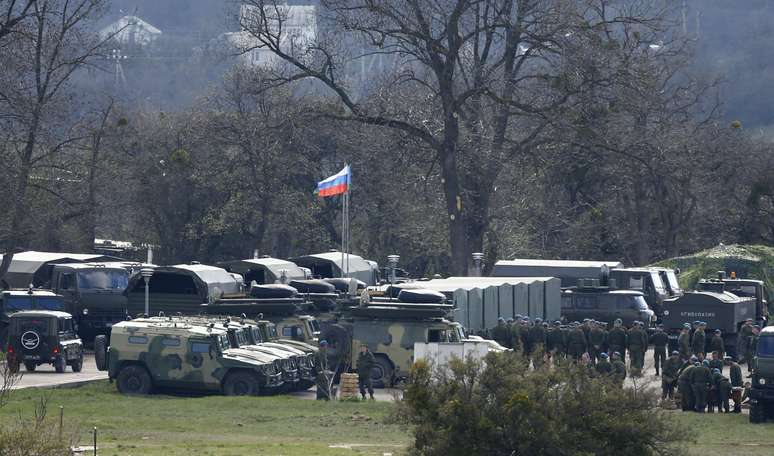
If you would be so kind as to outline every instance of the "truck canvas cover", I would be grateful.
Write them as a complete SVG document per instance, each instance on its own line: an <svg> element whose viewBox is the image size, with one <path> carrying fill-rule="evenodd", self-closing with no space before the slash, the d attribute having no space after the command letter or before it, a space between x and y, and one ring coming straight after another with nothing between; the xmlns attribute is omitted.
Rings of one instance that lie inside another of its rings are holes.
<svg viewBox="0 0 774 456"><path fill-rule="evenodd" d="M254 280L259 284L270 284L279 283L284 270L287 280L302 279L306 278L304 271L299 266L292 262L275 258L266 257L261 258L227 261L218 263L218 265L229 271L243 275L246 284L248 285Z"/></svg>
<svg viewBox="0 0 774 456"><path fill-rule="evenodd" d="M342 268L342 252L327 252L291 258L292 261L299 266L309 268L312 272L314 276L318 276L324 278L331 278L342 277L342 270L348 269L349 272L348 277L358 279L370 286L377 285L378 265L374 262L366 260L359 256L350 254L345 254L343 258L345 266Z"/></svg>
<svg viewBox="0 0 774 456"><path fill-rule="evenodd" d="M14 254L9 268L0 285L10 288L25 288L32 284L37 287L50 287L51 272L54 264L117 261L121 261L120 258L96 254L56 253L50 252L26 251ZM3 256L0 255L0 262Z"/></svg>
<svg viewBox="0 0 774 456"><path fill-rule="evenodd" d="M579 279L589 278L594 279L599 278L602 266L606 266L610 269L623 268L623 264L616 261L582 261L560 260L522 259L497 261L492 271L492 276L497 277L555 277L560 279L562 287L576 286Z"/></svg>

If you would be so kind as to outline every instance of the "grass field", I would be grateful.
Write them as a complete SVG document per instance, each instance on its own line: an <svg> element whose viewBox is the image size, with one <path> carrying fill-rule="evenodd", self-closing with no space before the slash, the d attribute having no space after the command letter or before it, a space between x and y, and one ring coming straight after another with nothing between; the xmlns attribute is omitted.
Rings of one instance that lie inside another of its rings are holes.
<svg viewBox="0 0 774 456"><path fill-rule="evenodd" d="M52 427L58 424L58 406L64 406L66 424L78 427L83 437L81 444L89 445L91 428L98 426L100 455L316 455L369 454L381 456L385 453L399 454L410 441L410 430L401 426L384 422L393 405L385 402L335 402L327 403L284 396L245 398L230 398L219 396L195 397L179 397L160 395L145 397L127 397L116 393L115 386L103 381L78 388L49 390L48 412ZM14 392L8 405L0 410L0 425L13 421L19 416L32 417L35 403L45 391L29 389Z"/></svg>
<svg viewBox="0 0 774 456"><path fill-rule="evenodd" d="M746 414L705 414L685 413L678 411L674 412L676 422L684 424L691 432L692 441L686 444L687 455L694 456L712 456L719 455L749 456L753 455L757 456L770 455L774 454L774 423L759 424L755 425L750 424Z"/></svg>
<svg viewBox="0 0 774 456"><path fill-rule="evenodd" d="M90 444L90 430L96 425L99 429L100 455L331 455L366 455L401 454L411 440L410 429L385 421L393 405L386 402L336 402L326 403L285 396L248 398L229 398L220 396L186 397L159 395L144 397L126 397L117 393L114 386L104 381L73 389L30 389L14 392L8 405L0 410L0 426L15 420L20 416L31 417L36 403L43 394L49 395L49 419L52 427L58 424L58 406L65 406L66 425L78 427L83 437L81 444ZM690 430L691 441L684 444L687 456L718 456L723 455L758 456L774 454L774 423L750 425L747 415L697 414L675 411L669 416Z"/></svg>

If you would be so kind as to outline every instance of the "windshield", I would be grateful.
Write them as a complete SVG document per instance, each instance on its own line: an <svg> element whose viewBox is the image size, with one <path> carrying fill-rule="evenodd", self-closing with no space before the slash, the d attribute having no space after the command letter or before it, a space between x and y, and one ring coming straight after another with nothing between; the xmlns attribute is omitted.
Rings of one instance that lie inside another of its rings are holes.
<svg viewBox="0 0 774 456"><path fill-rule="evenodd" d="M249 335L247 334L245 330L241 329L236 331L236 339L238 346L250 345Z"/></svg>
<svg viewBox="0 0 774 456"><path fill-rule="evenodd" d="M218 338L218 342L221 348L221 350L228 350L230 347L230 343L228 337L225 335L219 335Z"/></svg>
<svg viewBox="0 0 774 456"><path fill-rule="evenodd" d="M259 327L252 327L251 330L254 339L256 343L260 343L263 342L263 336L261 332Z"/></svg>
<svg viewBox="0 0 774 456"><path fill-rule="evenodd" d="M678 293L683 290L681 290L681 289L675 273L674 270L668 269L666 272L666 277L669 285L673 292Z"/></svg>
<svg viewBox="0 0 774 456"><path fill-rule="evenodd" d="M757 291L755 285L745 285L726 283L726 290L740 297L756 297Z"/></svg>
<svg viewBox="0 0 774 456"><path fill-rule="evenodd" d="M758 346L757 356L762 357L774 357L774 336L765 336L759 338L758 342Z"/></svg>
<svg viewBox="0 0 774 456"><path fill-rule="evenodd" d="M269 324L268 326L268 330L270 337L268 337L272 340L277 339L279 338L276 327L274 324Z"/></svg>
<svg viewBox="0 0 774 456"><path fill-rule="evenodd" d="M45 319L34 318L36 319L16 319L16 332L22 334L28 331L34 331L40 334L48 334L49 321Z"/></svg>
<svg viewBox="0 0 774 456"><path fill-rule="evenodd" d="M654 287L657 293L661 293L662 294L666 293L666 289L664 284L660 276L657 272L652 272L651 275Z"/></svg>
<svg viewBox="0 0 774 456"><path fill-rule="evenodd" d="M100 269L96 270L79 271L77 274L78 282L78 287L82 290L116 290L123 291L128 286L128 272L124 270L111 270Z"/></svg>
<svg viewBox="0 0 774 456"><path fill-rule="evenodd" d="M65 310L65 305L63 301L60 297L47 296L45 297L39 297L36 299L37 303L37 308L42 310L63 311Z"/></svg>
<svg viewBox="0 0 774 456"><path fill-rule="evenodd" d="M307 320L311 328L313 333L319 333L320 331L320 327L319 322L315 319L310 319L308 320Z"/></svg>
<svg viewBox="0 0 774 456"><path fill-rule="evenodd" d="M8 296L3 299L5 310L7 312L25 310L29 310L33 309L33 302L31 297L12 296Z"/></svg>

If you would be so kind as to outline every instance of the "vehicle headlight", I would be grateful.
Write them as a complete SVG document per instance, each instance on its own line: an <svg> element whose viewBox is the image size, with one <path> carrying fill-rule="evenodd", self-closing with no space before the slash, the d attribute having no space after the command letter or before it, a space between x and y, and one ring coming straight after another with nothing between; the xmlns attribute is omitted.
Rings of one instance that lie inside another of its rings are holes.
<svg viewBox="0 0 774 456"><path fill-rule="evenodd" d="M664 316L668 316L670 314L668 310L664 310L663 313Z"/></svg>

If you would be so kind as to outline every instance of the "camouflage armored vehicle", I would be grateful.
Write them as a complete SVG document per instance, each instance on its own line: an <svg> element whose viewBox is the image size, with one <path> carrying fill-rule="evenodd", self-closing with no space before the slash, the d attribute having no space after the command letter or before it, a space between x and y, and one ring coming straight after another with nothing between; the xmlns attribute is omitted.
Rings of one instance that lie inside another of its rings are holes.
<svg viewBox="0 0 774 456"><path fill-rule="evenodd" d="M227 331L213 326L196 325L181 321L158 319L139 319L139 320L120 322L112 327L110 345L107 354L107 368L111 381L115 380L119 391L125 394L148 394L156 387L168 387L178 389L216 391L228 395L255 395L266 392L276 391L283 385L279 359L260 353L231 348Z"/></svg>
<svg viewBox="0 0 774 456"><path fill-rule="evenodd" d="M78 338L72 316L68 313L57 311L34 310L36 311L21 311L12 314L9 319L7 352L8 366L12 372L18 372L20 365L24 364L27 371L34 371L39 365L46 364L53 365L57 373L63 373L69 364L74 372L80 372L83 365L83 342Z"/></svg>
<svg viewBox="0 0 774 456"><path fill-rule="evenodd" d="M292 316L285 316L270 320L276 325L276 334L284 340L290 340L297 341L316 346L318 344L321 331L319 322L314 316L306 315L296 315Z"/></svg>
<svg viewBox="0 0 774 456"><path fill-rule="evenodd" d="M401 303L393 302L374 302L361 306L348 309L338 321L325 329L321 337L328 341L329 364L337 367L337 371L342 372L355 368L359 347L365 343L375 356L376 364L372 373L372 380L375 387L388 387L396 382L406 378L413 363L414 347L415 342L447 342L454 339L457 330L452 323L444 318L451 309L452 305L440 304Z"/></svg>
<svg viewBox="0 0 774 456"><path fill-rule="evenodd" d="M749 395L750 401L750 409L749 418L751 423L760 423L766 421L767 418L774 418L774 327L766 327L760 332L758 341L754 367Z"/></svg>

